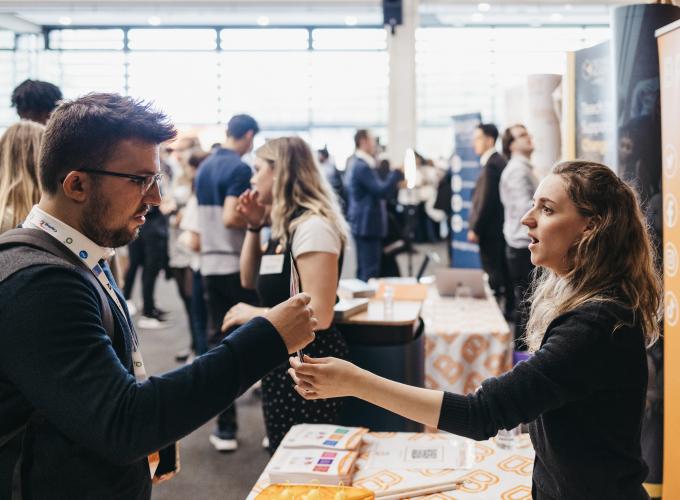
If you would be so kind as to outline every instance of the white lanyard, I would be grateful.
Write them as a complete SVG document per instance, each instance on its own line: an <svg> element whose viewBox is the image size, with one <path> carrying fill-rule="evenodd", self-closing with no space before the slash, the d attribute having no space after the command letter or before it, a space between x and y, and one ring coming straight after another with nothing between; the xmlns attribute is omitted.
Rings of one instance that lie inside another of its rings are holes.
<svg viewBox="0 0 680 500"><path fill-rule="evenodd" d="M84 236L60 221L39 212L34 208L27 217L24 227L28 224L49 234L67 247L84 262L114 302L124 317L128 318L127 314L114 290L112 285L99 263L99 255L93 255L85 249L81 248ZM133 369L136 380L140 382L146 380L147 376L139 346L138 338L133 326L130 324L133 347L131 355L133 363Z"/></svg>

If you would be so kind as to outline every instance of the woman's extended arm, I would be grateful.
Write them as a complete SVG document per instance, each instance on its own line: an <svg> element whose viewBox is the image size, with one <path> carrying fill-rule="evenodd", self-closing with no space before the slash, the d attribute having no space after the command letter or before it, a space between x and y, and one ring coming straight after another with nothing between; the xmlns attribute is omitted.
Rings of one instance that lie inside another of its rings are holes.
<svg viewBox="0 0 680 500"><path fill-rule="evenodd" d="M334 358L312 358L305 356L304 363L300 363L297 357L290 358L292 369L288 370L296 383L295 390L306 399L353 396L364 400L410 419L432 427L438 427L444 393L442 391L420 388L396 382L379 376L358 367L349 362Z"/></svg>
<svg viewBox="0 0 680 500"><path fill-rule="evenodd" d="M522 423L531 422L543 413L591 396L595 393L619 384L624 368L613 369L614 362L602 363L603 358L612 357L611 340L614 319L600 310L606 306L596 303L584 305L577 310L561 316L546 333L544 344L529 360L520 363L507 373L484 380L475 392L465 395L442 392L407 386L372 374L346 361L333 358L304 358L304 364L292 357L291 364L294 369L289 371L295 382L298 393L306 399L315 399L354 396L414 420L460 435L479 440L487 439L497 433L498 429L511 429ZM623 333L630 335L642 335L638 331Z"/></svg>

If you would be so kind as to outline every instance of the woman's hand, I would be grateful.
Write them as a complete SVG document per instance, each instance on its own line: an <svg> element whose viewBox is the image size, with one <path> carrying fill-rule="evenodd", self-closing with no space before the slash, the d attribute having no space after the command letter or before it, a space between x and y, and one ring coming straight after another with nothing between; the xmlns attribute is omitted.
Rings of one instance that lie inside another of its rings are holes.
<svg viewBox="0 0 680 500"><path fill-rule="evenodd" d="M261 315L261 309L242 302L240 302L231 308L225 315L221 329L222 332L226 332L232 327L241 325L246 323L254 317Z"/></svg>
<svg viewBox="0 0 680 500"><path fill-rule="evenodd" d="M248 225L256 227L263 225L267 216L267 212L266 207L258 202L258 192L248 189L238 197L238 203L236 208L240 215L246 220Z"/></svg>
<svg viewBox="0 0 680 500"><path fill-rule="evenodd" d="M355 390L358 385L363 370L349 362L332 357L320 358L314 358L304 355L304 362L300 362L298 357L290 357L291 367L288 372L295 382L295 389L304 399L323 399L356 395Z"/></svg>

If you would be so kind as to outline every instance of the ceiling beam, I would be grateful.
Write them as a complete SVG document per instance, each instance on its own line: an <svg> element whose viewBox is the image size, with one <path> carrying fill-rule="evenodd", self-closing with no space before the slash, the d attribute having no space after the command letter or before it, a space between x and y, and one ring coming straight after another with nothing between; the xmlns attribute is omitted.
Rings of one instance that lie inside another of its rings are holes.
<svg viewBox="0 0 680 500"><path fill-rule="evenodd" d="M0 13L0 28L18 33L40 33L42 28L38 25L25 20L15 15L6 13Z"/></svg>

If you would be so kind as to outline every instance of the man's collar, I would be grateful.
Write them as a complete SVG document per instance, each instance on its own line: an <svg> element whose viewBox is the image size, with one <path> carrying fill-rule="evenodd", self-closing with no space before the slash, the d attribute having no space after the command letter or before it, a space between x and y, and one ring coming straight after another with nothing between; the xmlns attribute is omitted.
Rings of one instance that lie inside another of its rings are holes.
<svg viewBox="0 0 680 500"><path fill-rule="evenodd" d="M358 148L355 152L355 156L360 159L366 162L369 166L369 167L374 168L376 167L376 163L375 158L370 155L364 151Z"/></svg>
<svg viewBox="0 0 680 500"><path fill-rule="evenodd" d="M113 249L100 246L91 240L80 232L64 222L46 212L35 205L30 212L22 226L25 227L31 227L43 230L61 242L82 260L91 268L101 259L108 259L115 254Z"/></svg>
<svg viewBox="0 0 680 500"><path fill-rule="evenodd" d="M480 160L480 165L485 166L489 160L492 155L496 152L496 149L493 147L487 150L481 155Z"/></svg>
<svg viewBox="0 0 680 500"><path fill-rule="evenodd" d="M514 160L524 163L530 167L533 167L528 157L524 155L519 153L516 153L512 155L511 159Z"/></svg>

